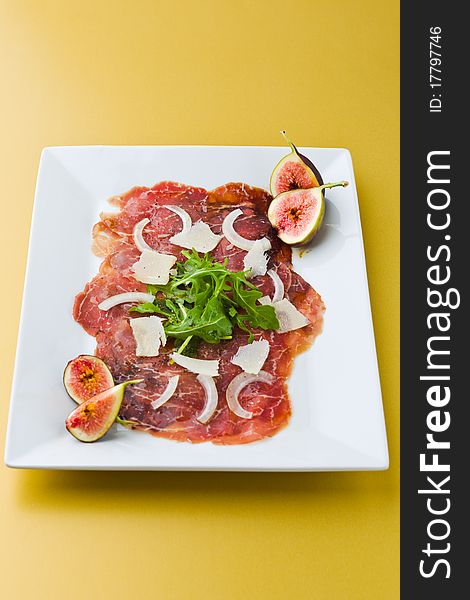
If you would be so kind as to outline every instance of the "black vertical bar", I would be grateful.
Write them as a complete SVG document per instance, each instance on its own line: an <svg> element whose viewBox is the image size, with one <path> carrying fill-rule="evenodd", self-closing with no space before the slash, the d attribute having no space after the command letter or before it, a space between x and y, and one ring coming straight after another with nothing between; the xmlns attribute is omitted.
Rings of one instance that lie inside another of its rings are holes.
<svg viewBox="0 0 470 600"><path fill-rule="evenodd" d="M463 549L468 528L462 505L468 503L464 489L467 481L466 461L469 455L470 423L467 417L470 398L464 374L470 370L469 320L465 310L470 272L470 191L463 180L470 170L470 149L464 147L470 127L465 111L470 31L463 13L464 4L431 0L427 2L401 2L401 596L405 599L462 598L470 595L465 582L468 561ZM425 471L433 460L449 470ZM452 307L439 305L439 293L450 300ZM431 354L436 350L451 352L447 354ZM430 162L439 166L428 171ZM443 444L433 449L432 444L438 442ZM446 402L446 387L451 398Z"/></svg>

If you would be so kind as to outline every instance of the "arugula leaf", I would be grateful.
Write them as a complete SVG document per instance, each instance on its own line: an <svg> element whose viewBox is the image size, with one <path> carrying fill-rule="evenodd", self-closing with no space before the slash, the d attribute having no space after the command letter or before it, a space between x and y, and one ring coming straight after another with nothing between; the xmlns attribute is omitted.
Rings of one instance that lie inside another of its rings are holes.
<svg viewBox="0 0 470 600"><path fill-rule="evenodd" d="M186 316L178 323L170 324L164 328L168 337L185 338L191 335L199 337L205 341L211 343L217 343L222 339L226 339L232 336L232 323L226 315L222 304L218 298L214 296L209 300L205 306L196 305L187 312Z"/></svg>
<svg viewBox="0 0 470 600"><path fill-rule="evenodd" d="M254 328L261 328L265 330L275 329L279 329L279 323L273 307L269 305L261 305L256 302L263 296L261 291L257 289L244 289L239 279L236 279L233 286L233 299L245 312L244 321L248 322Z"/></svg>
<svg viewBox="0 0 470 600"><path fill-rule="evenodd" d="M153 303L149 302L134 306L129 309L129 312L147 313L160 314L167 317L167 318L171 319L173 315L166 309L165 304L157 300Z"/></svg>
<svg viewBox="0 0 470 600"><path fill-rule="evenodd" d="M159 312L159 310L157 306L153 303L149 302L135 306L131 307L128 312L149 313L154 313Z"/></svg>
<svg viewBox="0 0 470 600"><path fill-rule="evenodd" d="M194 358L197 358L198 350L201 339L193 336L190 336L184 340L180 339L175 339L175 343L174 350L178 353Z"/></svg>
<svg viewBox="0 0 470 600"><path fill-rule="evenodd" d="M232 339L234 326L249 333L250 340L253 339L253 329L275 330L279 328L279 323L272 305L259 305L258 300L263 296L262 292L248 280L245 272L233 272L227 269L227 259L222 263L218 263L208 254L201 256L194 250L181 252L186 260L176 263L176 273L166 285L148 285L148 292L155 296L154 302L134 306L129 310L145 314L159 314L167 318L164 324L166 335L177 340L175 346L188 355L197 350L197 339L210 343L218 343L225 339Z"/></svg>

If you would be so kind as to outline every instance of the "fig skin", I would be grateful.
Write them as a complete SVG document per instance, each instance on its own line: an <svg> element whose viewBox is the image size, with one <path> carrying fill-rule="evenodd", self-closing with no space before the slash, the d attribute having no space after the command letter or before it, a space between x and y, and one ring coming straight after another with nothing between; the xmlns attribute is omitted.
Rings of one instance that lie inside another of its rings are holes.
<svg viewBox="0 0 470 600"><path fill-rule="evenodd" d="M75 402L79 404L100 393L114 386L114 381L111 372L105 363L98 357L91 355L80 355L67 363L63 376L63 380L64 386L68 394Z"/></svg>
<svg viewBox="0 0 470 600"><path fill-rule="evenodd" d="M140 383L144 379L138 379L125 382L115 386L83 402L70 413L65 422L67 431L78 440L85 443L90 443L101 439L109 430L118 417L124 395L125 388L129 385Z"/></svg>
<svg viewBox="0 0 470 600"><path fill-rule="evenodd" d="M280 194L297 189L306 189L316 187L323 185L323 180L318 170L312 162L306 157L300 154L295 146L287 137L285 131L280 131L291 148L291 153L283 157L276 165L271 175L270 184L270 191L272 196L275 197ZM288 186L280 181L283 175L288 175L289 171L295 181L296 176L300 181L294 183L295 187ZM297 174L291 171L296 168Z"/></svg>
<svg viewBox="0 0 470 600"><path fill-rule="evenodd" d="M324 183L323 179L319 171L312 161L304 155L300 154L295 146L294 147L295 149L302 161L304 163L308 166L313 173L317 182L314 186L315 187L323 185Z"/></svg>
<svg viewBox="0 0 470 600"><path fill-rule="evenodd" d="M342 181L338 183L328 184L313 188L292 190L278 195L271 203L268 210L268 218L275 229L279 238L287 244L293 246L302 246L310 242L318 232L322 224L325 212L325 206L324 189L339 186L345 187L349 182ZM300 228L300 218L304 222Z"/></svg>

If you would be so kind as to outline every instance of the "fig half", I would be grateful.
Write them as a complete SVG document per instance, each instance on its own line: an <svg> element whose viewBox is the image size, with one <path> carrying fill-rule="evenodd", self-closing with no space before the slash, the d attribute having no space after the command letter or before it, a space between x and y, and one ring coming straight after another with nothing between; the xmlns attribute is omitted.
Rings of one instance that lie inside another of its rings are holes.
<svg viewBox="0 0 470 600"><path fill-rule="evenodd" d="M268 217L272 225L276 230L280 239L290 245L303 245L309 242L321 227L325 211L324 189L340 186L344 187L349 184L345 180L337 183L325 184L318 187L307 189L299 189L285 192L277 196L271 203L268 209Z"/></svg>
<svg viewBox="0 0 470 600"><path fill-rule="evenodd" d="M80 355L68 363L64 371L63 380L66 391L73 400L79 404L100 393L114 386L113 377L108 367L102 360L95 356L89 355Z"/></svg>
<svg viewBox="0 0 470 600"><path fill-rule="evenodd" d="M124 395L125 388L129 385L140 383L144 379L138 379L125 382L111 388L87 400L79 405L66 419L66 428L77 440L84 442L93 442L103 437L117 419Z"/></svg>
<svg viewBox="0 0 470 600"><path fill-rule="evenodd" d="M295 146L287 137L285 131L280 131L291 148L291 153L280 160L274 169L271 176L270 183L271 196L275 197L279 194L298 189L306 189L320 186L324 183L318 170L312 162L306 157L300 154Z"/></svg>

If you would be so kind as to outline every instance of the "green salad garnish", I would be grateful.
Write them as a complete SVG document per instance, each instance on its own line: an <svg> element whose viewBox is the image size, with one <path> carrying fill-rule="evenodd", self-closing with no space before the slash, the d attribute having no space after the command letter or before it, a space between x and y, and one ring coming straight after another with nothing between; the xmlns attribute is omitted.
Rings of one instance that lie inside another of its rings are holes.
<svg viewBox="0 0 470 600"><path fill-rule="evenodd" d="M166 285L148 285L148 292L155 295L154 301L132 307L129 311L158 314L165 317L164 327L166 335L177 340L178 352L190 355L195 353L197 339L210 343L215 343L232 338L234 326L249 333L250 342L253 338L253 329L274 330L280 328L273 306L263 305L257 302L263 295L261 291L247 279L247 272L233 272L227 269L227 259L222 263L215 262L213 257L208 254L201 256L194 250L181 252L187 260L175 264L176 273Z"/></svg>

